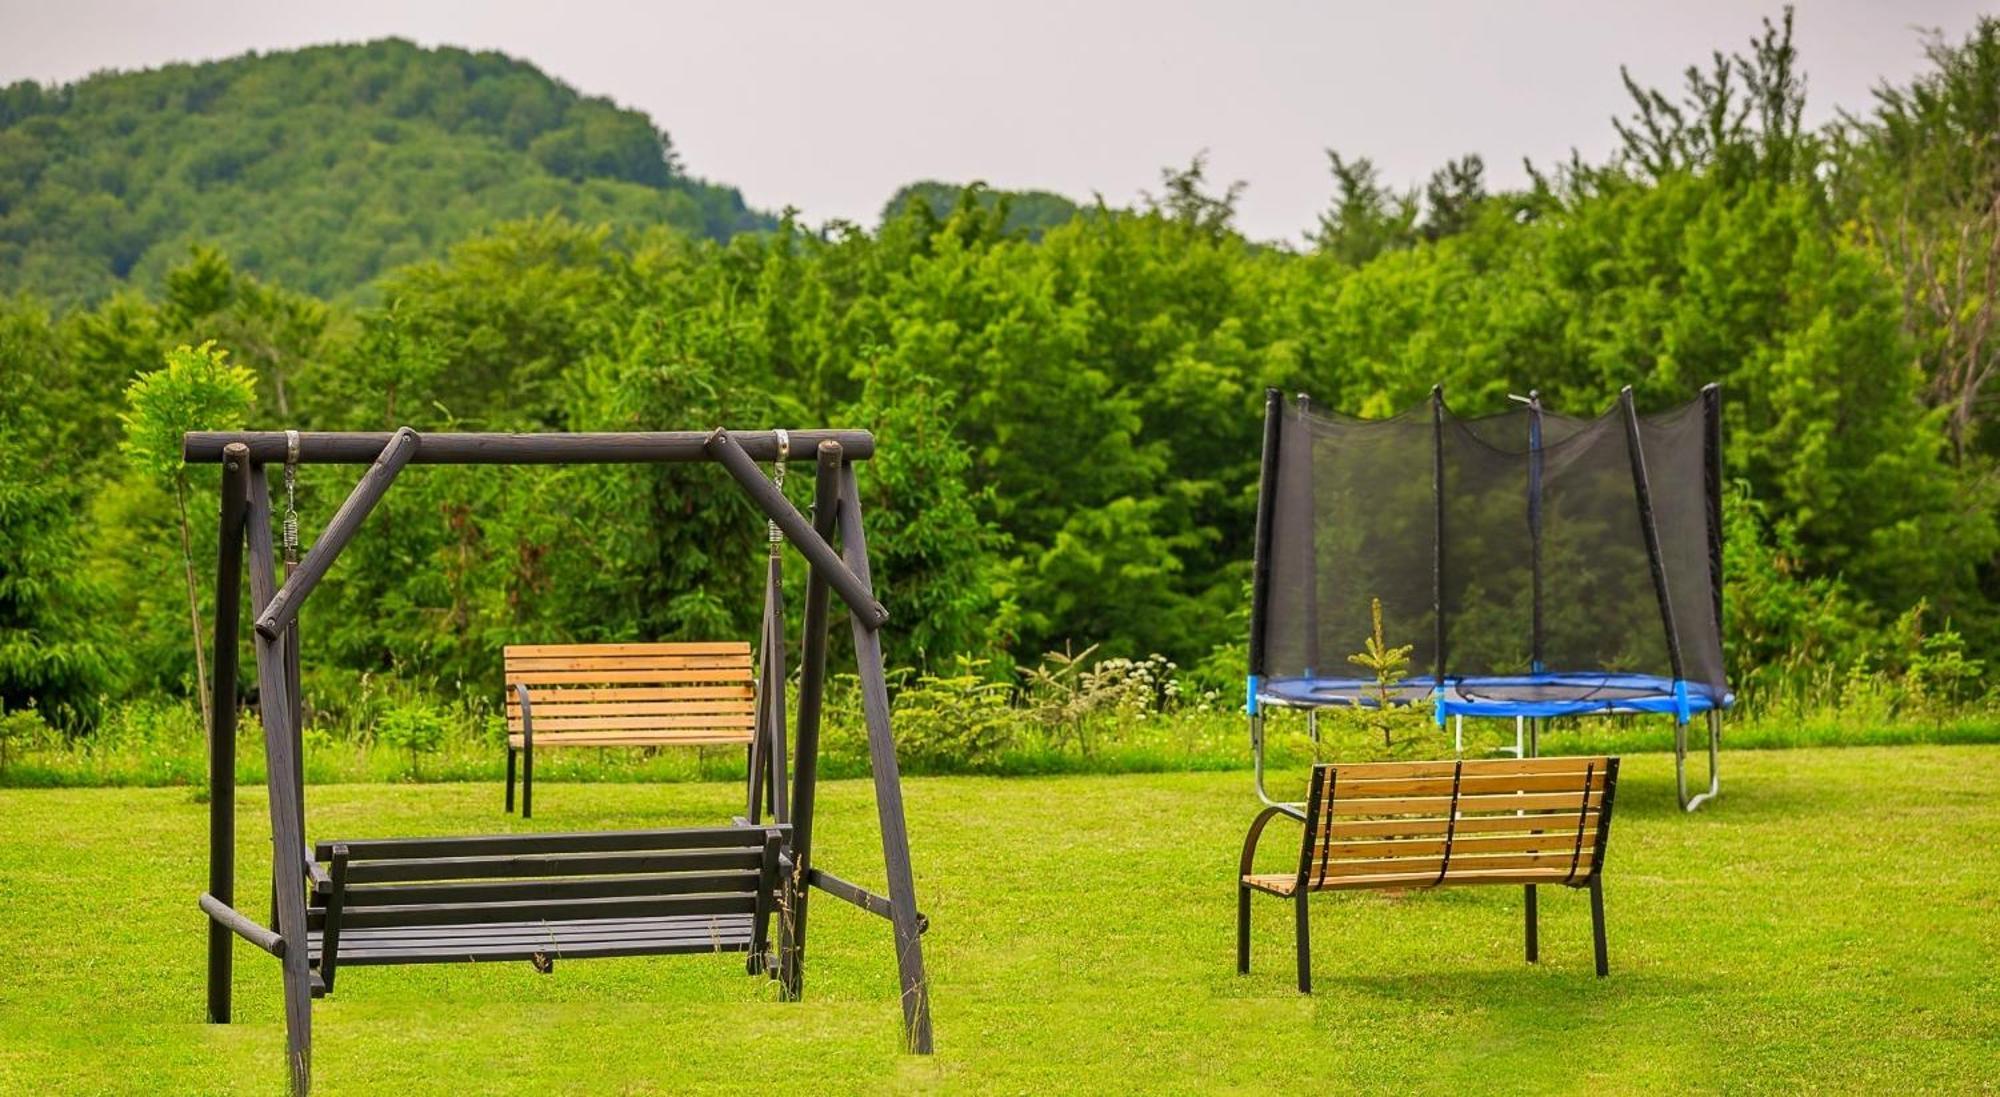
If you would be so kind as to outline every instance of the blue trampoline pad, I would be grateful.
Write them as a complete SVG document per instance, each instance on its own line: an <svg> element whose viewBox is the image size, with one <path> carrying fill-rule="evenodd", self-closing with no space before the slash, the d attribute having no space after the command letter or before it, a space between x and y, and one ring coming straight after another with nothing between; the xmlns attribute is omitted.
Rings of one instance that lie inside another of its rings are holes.
<svg viewBox="0 0 2000 1097"><path fill-rule="evenodd" d="M1604 672L1554 672L1530 675L1448 677L1440 706L1443 716L1536 717L1622 713L1678 713L1683 710L1674 679L1650 675ZM1290 678L1263 681L1258 690L1258 703L1286 707L1376 706L1378 693L1374 681L1354 678ZM1703 684L1685 683L1687 713L1699 713L1733 705L1734 695ZM1420 703L1435 696L1435 681L1429 678L1407 679L1390 691L1395 703Z"/></svg>

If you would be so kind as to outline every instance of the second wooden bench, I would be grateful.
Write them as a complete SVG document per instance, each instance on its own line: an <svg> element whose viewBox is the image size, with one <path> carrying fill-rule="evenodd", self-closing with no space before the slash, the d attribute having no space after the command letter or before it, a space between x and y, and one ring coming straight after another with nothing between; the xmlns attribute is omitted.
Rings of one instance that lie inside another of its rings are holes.
<svg viewBox="0 0 2000 1097"><path fill-rule="evenodd" d="M1238 969L1249 972L1249 896L1258 891L1294 902L1299 990L1311 992L1308 895L1314 891L1395 890L1471 885L1523 885L1527 960L1538 960L1537 885L1555 885L1589 890L1597 975L1608 974L1601 875L1610 826L1619 758L1581 757L1317 765L1313 770L1304 812L1291 805L1269 806L1253 821L1240 859L1238 893ZM1304 823L1295 871L1257 873L1252 865L1258 841L1269 821L1282 815Z"/></svg>
<svg viewBox="0 0 2000 1097"><path fill-rule="evenodd" d="M755 700L750 647L747 642L515 645L504 648L508 732L506 810L513 811L517 754L521 759L523 818L531 817L534 753L537 748L750 745L754 738Z"/></svg>

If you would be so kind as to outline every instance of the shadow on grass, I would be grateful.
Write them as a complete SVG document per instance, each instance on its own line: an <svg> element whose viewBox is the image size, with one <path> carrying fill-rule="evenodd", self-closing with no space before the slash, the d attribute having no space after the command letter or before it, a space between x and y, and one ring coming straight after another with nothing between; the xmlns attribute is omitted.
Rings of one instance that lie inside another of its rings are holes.
<svg viewBox="0 0 2000 1097"><path fill-rule="evenodd" d="M1346 995L1427 1010L1532 1015L1538 1025L1554 1021L1591 1022L1614 1002L1622 1008L1689 1001L1713 988L1713 981L1704 982L1696 972L1619 971L1615 952L1610 976L1599 979L1585 962L1556 970L1523 962L1506 968L1355 975L1315 970L1315 995Z"/></svg>

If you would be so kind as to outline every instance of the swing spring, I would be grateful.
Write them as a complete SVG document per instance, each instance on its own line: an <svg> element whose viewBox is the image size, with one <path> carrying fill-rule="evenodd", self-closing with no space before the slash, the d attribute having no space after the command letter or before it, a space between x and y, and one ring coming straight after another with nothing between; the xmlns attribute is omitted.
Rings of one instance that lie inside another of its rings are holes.
<svg viewBox="0 0 2000 1097"><path fill-rule="evenodd" d="M296 500L297 471L299 456L300 437L298 430L286 430L287 451L283 471L285 494L285 508L282 523L283 559L288 568L299 563L299 528Z"/></svg>
<svg viewBox="0 0 2000 1097"><path fill-rule="evenodd" d="M773 479L775 485L782 493L784 486L790 444L788 431L781 428L775 430L778 446L778 455L775 463ZM780 555L785 536L775 520L767 520L767 531L771 557L775 558Z"/></svg>

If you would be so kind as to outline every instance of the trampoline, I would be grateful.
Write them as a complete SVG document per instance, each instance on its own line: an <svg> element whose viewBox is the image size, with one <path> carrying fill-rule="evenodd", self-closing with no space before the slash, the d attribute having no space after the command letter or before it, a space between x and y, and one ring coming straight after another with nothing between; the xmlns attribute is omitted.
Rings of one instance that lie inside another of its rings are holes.
<svg viewBox="0 0 2000 1097"><path fill-rule="evenodd" d="M1380 600L1388 644L1412 646L1410 675L1390 691L1391 703L1428 705L1440 727L1464 718L1515 719L1518 755L1532 756L1541 721L1553 717L1655 713L1673 717L1680 802L1689 812L1719 792L1720 713L1735 701L1724 676L1721 636L1720 391L1711 384L1693 402L1659 414L1639 415L1628 387L1613 408L1591 419L1549 413L1534 392L1496 416L1457 417L1436 388L1427 405L1386 419L1367 420L1319 412L1303 394L1295 402L1268 391L1257 525L1247 703L1259 795L1272 804L1263 784L1264 714L1270 708L1304 709L1315 737L1317 709L1377 705L1376 682L1355 675L1348 658L1370 633L1370 602ZM1698 715L1707 719L1710 761L1708 789L1690 796L1686 780L1687 725Z"/></svg>

